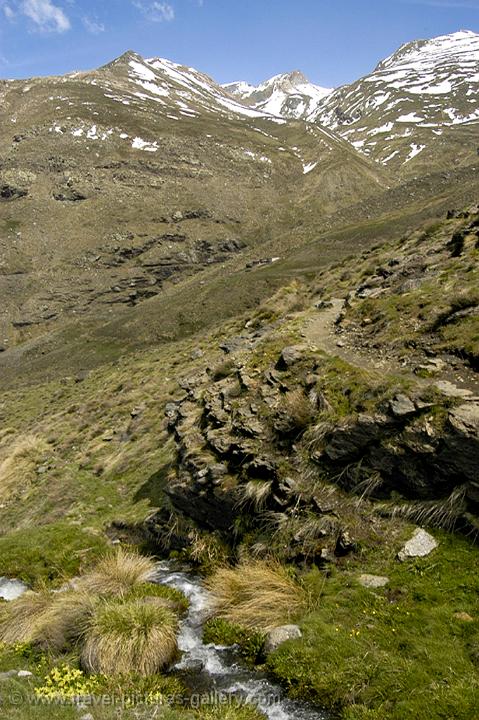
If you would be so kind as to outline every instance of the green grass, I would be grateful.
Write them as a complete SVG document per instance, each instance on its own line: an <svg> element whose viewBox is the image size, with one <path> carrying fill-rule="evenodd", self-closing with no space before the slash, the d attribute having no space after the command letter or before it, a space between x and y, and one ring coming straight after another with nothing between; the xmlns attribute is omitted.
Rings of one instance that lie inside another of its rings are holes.
<svg viewBox="0 0 479 720"><path fill-rule="evenodd" d="M104 538L63 522L59 522L49 525L15 531L0 538L0 566L1 574L10 577L15 577L33 585L41 581L57 582L77 574L83 565L100 556L107 546Z"/></svg>
<svg viewBox="0 0 479 720"><path fill-rule="evenodd" d="M220 618L212 618L205 623L203 639L204 643L212 643L227 646L238 645L243 659L249 664L254 665L260 660L265 637L263 633L245 628L239 625L234 624Z"/></svg>
<svg viewBox="0 0 479 720"><path fill-rule="evenodd" d="M478 552L464 540L440 533L440 546L430 557L402 564L383 553L371 554L371 566L365 557L326 580L313 574L308 578L317 595L317 608L302 621L303 638L283 646L268 661L270 669L297 697L306 697L341 712L342 718L388 718L388 720L454 718L458 720L469 720L474 716L479 700L479 681L475 654L478 634L477 595L479 591L478 568ZM352 571L363 572L387 574L391 581L386 588L374 591L365 589L356 582ZM472 623L455 618L458 612L467 612L474 618Z"/></svg>

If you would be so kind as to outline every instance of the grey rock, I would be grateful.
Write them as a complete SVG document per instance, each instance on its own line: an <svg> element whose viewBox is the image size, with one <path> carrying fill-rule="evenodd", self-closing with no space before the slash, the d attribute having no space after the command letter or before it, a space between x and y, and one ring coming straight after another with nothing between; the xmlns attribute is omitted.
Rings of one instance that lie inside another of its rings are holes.
<svg viewBox="0 0 479 720"><path fill-rule="evenodd" d="M407 396L403 394L398 394L390 403L390 407L392 412L395 417L404 417L413 413L416 412L416 408L414 404L411 399Z"/></svg>
<svg viewBox="0 0 479 720"><path fill-rule="evenodd" d="M381 415L370 416L365 414L361 414L356 421L346 422L342 425L333 429L331 433L327 438L328 442L324 450L325 455L332 461L346 461L355 457L363 453L369 445L376 442L383 434L388 422L387 418Z"/></svg>
<svg viewBox="0 0 479 720"><path fill-rule="evenodd" d="M464 435L479 438L479 403L469 403L461 405L450 412L449 417L449 421L456 431L457 431Z"/></svg>
<svg viewBox="0 0 479 720"><path fill-rule="evenodd" d="M411 539L403 547L398 554L399 560L404 561L411 558L428 556L433 550L437 548L438 544L434 537L423 529L419 527L414 533Z"/></svg>
<svg viewBox="0 0 479 720"><path fill-rule="evenodd" d="M25 670L21 670L17 672L17 677L22 678L32 677L33 675L33 673L29 671Z"/></svg>
<svg viewBox="0 0 479 720"><path fill-rule="evenodd" d="M380 576L369 574L361 574L358 579L359 583L364 587L374 589L386 586L389 582L389 578L384 576Z"/></svg>
<svg viewBox="0 0 479 720"><path fill-rule="evenodd" d="M11 670L9 671L1 672L0 675L0 682L8 680L17 675L17 671L15 670Z"/></svg>
<svg viewBox="0 0 479 720"><path fill-rule="evenodd" d="M323 310L328 309L333 307L333 302L329 301L322 300L315 304L315 308L320 311Z"/></svg>
<svg viewBox="0 0 479 720"><path fill-rule="evenodd" d="M264 651L267 656L276 650L284 643L289 640L301 638L302 634L300 628L296 625L286 625L274 628L267 634L264 646Z"/></svg>
<svg viewBox="0 0 479 720"><path fill-rule="evenodd" d="M472 391L464 388L460 388L455 385L451 382L447 381L437 381L434 386L441 391L440 392L449 397L467 398L473 395Z"/></svg>
<svg viewBox="0 0 479 720"><path fill-rule="evenodd" d="M289 368L293 365L300 361L304 357L307 347L300 345L296 346L289 346L284 348L281 352L280 356L276 365L277 369L281 370L285 370Z"/></svg>

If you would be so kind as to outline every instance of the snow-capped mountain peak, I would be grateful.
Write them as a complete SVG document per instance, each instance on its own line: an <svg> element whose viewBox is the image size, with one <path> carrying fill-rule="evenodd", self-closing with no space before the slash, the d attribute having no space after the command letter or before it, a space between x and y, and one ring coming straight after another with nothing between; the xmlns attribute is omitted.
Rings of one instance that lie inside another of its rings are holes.
<svg viewBox="0 0 479 720"><path fill-rule="evenodd" d="M319 102L333 90L324 88L311 83L300 71L296 70L292 72L277 75L256 86L243 82L236 82L223 85L224 89L243 103L263 112L292 119L302 119L313 112Z"/></svg>
<svg viewBox="0 0 479 720"><path fill-rule="evenodd" d="M373 72L354 83L339 88L325 98L307 119L327 126L340 134L364 154L388 166L408 165L414 159L413 167L419 162L432 164L434 156L451 143L445 139L451 127L459 127L470 133L473 127L479 127L479 33L461 30L457 32L427 40L420 40L405 44L394 53L379 63ZM460 143L465 158L476 151L474 145L466 152L467 143Z"/></svg>

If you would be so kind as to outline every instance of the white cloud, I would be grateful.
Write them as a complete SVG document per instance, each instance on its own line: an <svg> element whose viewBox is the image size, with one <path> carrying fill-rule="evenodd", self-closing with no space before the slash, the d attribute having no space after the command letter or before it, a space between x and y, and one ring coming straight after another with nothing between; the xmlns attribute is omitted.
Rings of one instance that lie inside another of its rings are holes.
<svg viewBox="0 0 479 720"><path fill-rule="evenodd" d="M105 31L105 24L98 22L98 21L87 16L82 17L82 22L86 30L90 33L95 35L100 34Z"/></svg>
<svg viewBox="0 0 479 720"><path fill-rule="evenodd" d="M2 7L5 17L10 20L14 18L15 17L15 13L13 9L7 4L6 4Z"/></svg>
<svg viewBox="0 0 479 720"><path fill-rule="evenodd" d="M33 22L38 30L62 33L70 29L71 26L70 21L64 11L49 0L23 0L20 5L20 11Z"/></svg>
<svg viewBox="0 0 479 720"><path fill-rule="evenodd" d="M152 2L144 2L144 0L133 0L133 5L139 9L151 22L170 22L174 20L175 16L174 7L167 2L156 0Z"/></svg>

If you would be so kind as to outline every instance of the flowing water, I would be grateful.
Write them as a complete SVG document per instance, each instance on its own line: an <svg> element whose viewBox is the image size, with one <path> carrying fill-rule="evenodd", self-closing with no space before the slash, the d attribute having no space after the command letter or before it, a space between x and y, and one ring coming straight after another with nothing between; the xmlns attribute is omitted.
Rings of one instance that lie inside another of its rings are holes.
<svg viewBox="0 0 479 720"><path fill-rule="evenodd" d="M285 697L280 687L271 682L266 675L245 668L239 661L235 648L203 643L202 625L206 618L209 601L208 593L202 585L201 580L188 572L173 570L168 563L159 563L156 582L178 589L188 598L190 604L188 614L181 623L178 644L183 656L174 669L182 672L191 692L191 703L224 703L233 698L256 705L270 720L325 720L329 717L323 712L307 704L291 700Z"/></svg>

